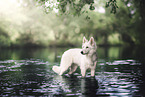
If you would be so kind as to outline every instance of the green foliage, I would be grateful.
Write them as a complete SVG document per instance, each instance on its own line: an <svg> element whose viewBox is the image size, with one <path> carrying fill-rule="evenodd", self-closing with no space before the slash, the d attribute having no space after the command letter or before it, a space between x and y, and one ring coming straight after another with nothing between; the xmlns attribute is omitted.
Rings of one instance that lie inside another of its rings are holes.
<svg viewBox="0 0 145 97"><path fill-rule="evenodd" d="M10 46L10 40L6 37L2 35L0 35L0 47L5 47Z"/></svg>
<svg viewBox="0 0 145 97"><path fill-rule="evenodd" d="M79 16L84 13L87 13L88 10L96 10L94 9L98 7L95 5L95 2L101 2L99 1L104 2L100 0L56 0L58 1L54 0L55 1L51 0L35 0L38 2L42 5L44 6L45 10L53 10L53 8L55 8L59 10L60 14L70 14L75 15L73 16L79 15ZM116 13L118 7L117 5L117 1L115 0L108 0L110 1L106 1L106 5L104 4L106 8L110 7L111 9L110 13L111 12L112 13ZM51 4L51 7L46 5L47 4L49 3L50 6ZM53 5L55 6L52 7L52 4Z"/></svg>
<svg viewBox="0 0 145 97"><path fill-rule="evenodd" d="M108 45L133 44L131 45L137 44L141 44L145 42L145 36L144 32L145 30L143 18L141 15L139 5L141 3L137 3L133 0L124 0L120 1L112 0L108 1L107 6L105 6L110 8L105 8L104 3L105 5L106 1L98 0L58 0L57 2L54 0L39 0L39 3L31 1L32 0L28 0L22 2L21 6L10 4L6 1L0 2L7 2L6 5L8 5L13 11L6 8L0 8L0 14L2 14L0 17L0 46L55 46L53 45L60 46L77 46L81 45L83 36L85 36L89 39L92 35L96 40L98 45ZM110 10L114 7L119 9L112 11L112 12L117 14L110 14ZM98 11L102 8L105 11ZM48 13L46 14L43 9ZM62 3L56 3L60 1Z"/></svg>
<svg viewBox="0 0 145 97"><path fill-rule="evenodd" d="M106 8L111 7L111 13L116 13L117 7L118 9L117 2L116 0L108 0L110 1L106 2Z"/></svg>
<svg viewBox="0 0 145 97"><path fill-rule="evenodd" d="M45 7L43 8L47 11L46 12L49 10L53 10L54 8L60 11L58 12L61 14L70 14L75 16L79 16L83 13L87 12L88 11L84 9L84 7L87 8L84 6L88 5L89 10L95 10L95 6L92 4L94 4L94 0L56 0L58 1L54 0L55 1L51 0L35 0L38 2L43 6ZM51 6L46 6L49 5Z"/></svg>
<svg viewBox="0 0 145 97"><path fill-rule="evenodd" d="M10 36L8 34L7 30L4 29L5 25L5 22L4 24L0 24L0 47L6 47L11 45Z"/></svg>
<svg viewBox="0 0 145 97"><path fill-rule="evenodd" d="M144 30L145 23L143 18L141 18L141 14L139 10L140 2L141 0L137 2L136 0L123 0L117 3L119 4L117 4L119 7L118 11L115 15L116 18L115 19L113 24L115 29L113 30L118 31L119 34L120 32L120 37L124 42L132 45L137 44L143 45L144 38L143 38L145 34L143 34L143 33L145 29Z"/></svg>

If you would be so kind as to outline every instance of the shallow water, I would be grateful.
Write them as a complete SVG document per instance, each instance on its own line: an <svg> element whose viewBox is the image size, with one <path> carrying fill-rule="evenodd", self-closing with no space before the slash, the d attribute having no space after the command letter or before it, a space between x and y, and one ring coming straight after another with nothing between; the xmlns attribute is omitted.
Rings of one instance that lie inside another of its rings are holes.
<svg viewBox="0 0 145 97"><path fill-rule="evenodd" d="M144 92L144 61L141 61L142 57L138 59L134 56L138 54L130 55L123 53L123 49L117 48L107 48L107 52L104 48L98 48L98 55L99 57L96 69L95 78L90 77L90 71L87 72L86 78L81 78L80 71L79 69L72 75L65 74L64 76L60 76L54 73L51 69L53 65L59 65L60 59L61 59L61 55L67 48L62 49L58 48L56 49L48 49L16 50L9 50L11 49L4 50L0 50L1 53L0 58L0 96L43 96L56 97L54 96L62 97L66 96L77 97L82 97L107 96L111 96L136 97L143 97L145 93Z"/></svg>

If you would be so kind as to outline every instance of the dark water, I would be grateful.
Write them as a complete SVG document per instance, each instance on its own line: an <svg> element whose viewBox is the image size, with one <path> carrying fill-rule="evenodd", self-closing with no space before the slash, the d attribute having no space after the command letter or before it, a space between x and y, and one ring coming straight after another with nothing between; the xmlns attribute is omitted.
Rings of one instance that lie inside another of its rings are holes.
<svg viewBox="0 0 145 97"><path fill-rule="evenodd" d="M96 69L95 77L93 78L90 77L90 73L88 70L86 78L81 78L80 71L79 69L72 75L65 74L64 76L60 76L54 73L51 69L53 65L59 65L62 53L68 48L56 48L34 49L0 49L0 96L35 96L62 97L68 96L73 97L80 97L111 96L116 97L120 96L127 97L143 97L145 94L144 86L145 88L144 82L145 74L144 76L145 59L145 55L144 48L130 48L114 47L109 48L98 48L97 52L99 57Z"/></svg>

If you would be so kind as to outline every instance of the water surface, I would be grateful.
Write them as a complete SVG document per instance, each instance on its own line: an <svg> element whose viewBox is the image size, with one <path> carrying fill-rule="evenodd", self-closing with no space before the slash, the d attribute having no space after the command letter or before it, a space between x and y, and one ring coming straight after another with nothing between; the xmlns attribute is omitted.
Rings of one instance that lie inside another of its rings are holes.
<svg viewBox="0 0 145 97"><path fill-rule="evenodd" d="M96 69L95 78L90 77L90 71L87 72L86 78L81 78L79 67L76 72L72 75L65 74L64 76L60 76L55 73L51 69L53 65L59 65L62 53L69 48L56 48L34 49L0 49L0 96L42 96L57 97L55 96L62 97L66 96L75 97L80 97L85 96L83 97L106 96L118 96L133 97L131 96L143 97L145 93L144 92L144 53L139 49L134 49L115 47L110 48L98 48L97 52L99 57ZM139 56L139 54L140 53L143 55Z"/></svg>

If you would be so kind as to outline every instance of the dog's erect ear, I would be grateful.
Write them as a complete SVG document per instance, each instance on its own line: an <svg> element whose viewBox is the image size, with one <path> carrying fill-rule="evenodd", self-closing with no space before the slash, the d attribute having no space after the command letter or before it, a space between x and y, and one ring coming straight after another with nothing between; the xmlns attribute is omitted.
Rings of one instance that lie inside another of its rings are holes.
<svg viewBox="0 0 145 97"><path fill-rule="evenodd" d="M85 43L87 40L84 35L83 39L83 43Z"/></svg>
<svg viewBox="0 0 145 97"><path fill-rule="evenodd" d="M94 38L92 36L89 41L92 46L94 45Z"/></svg>

